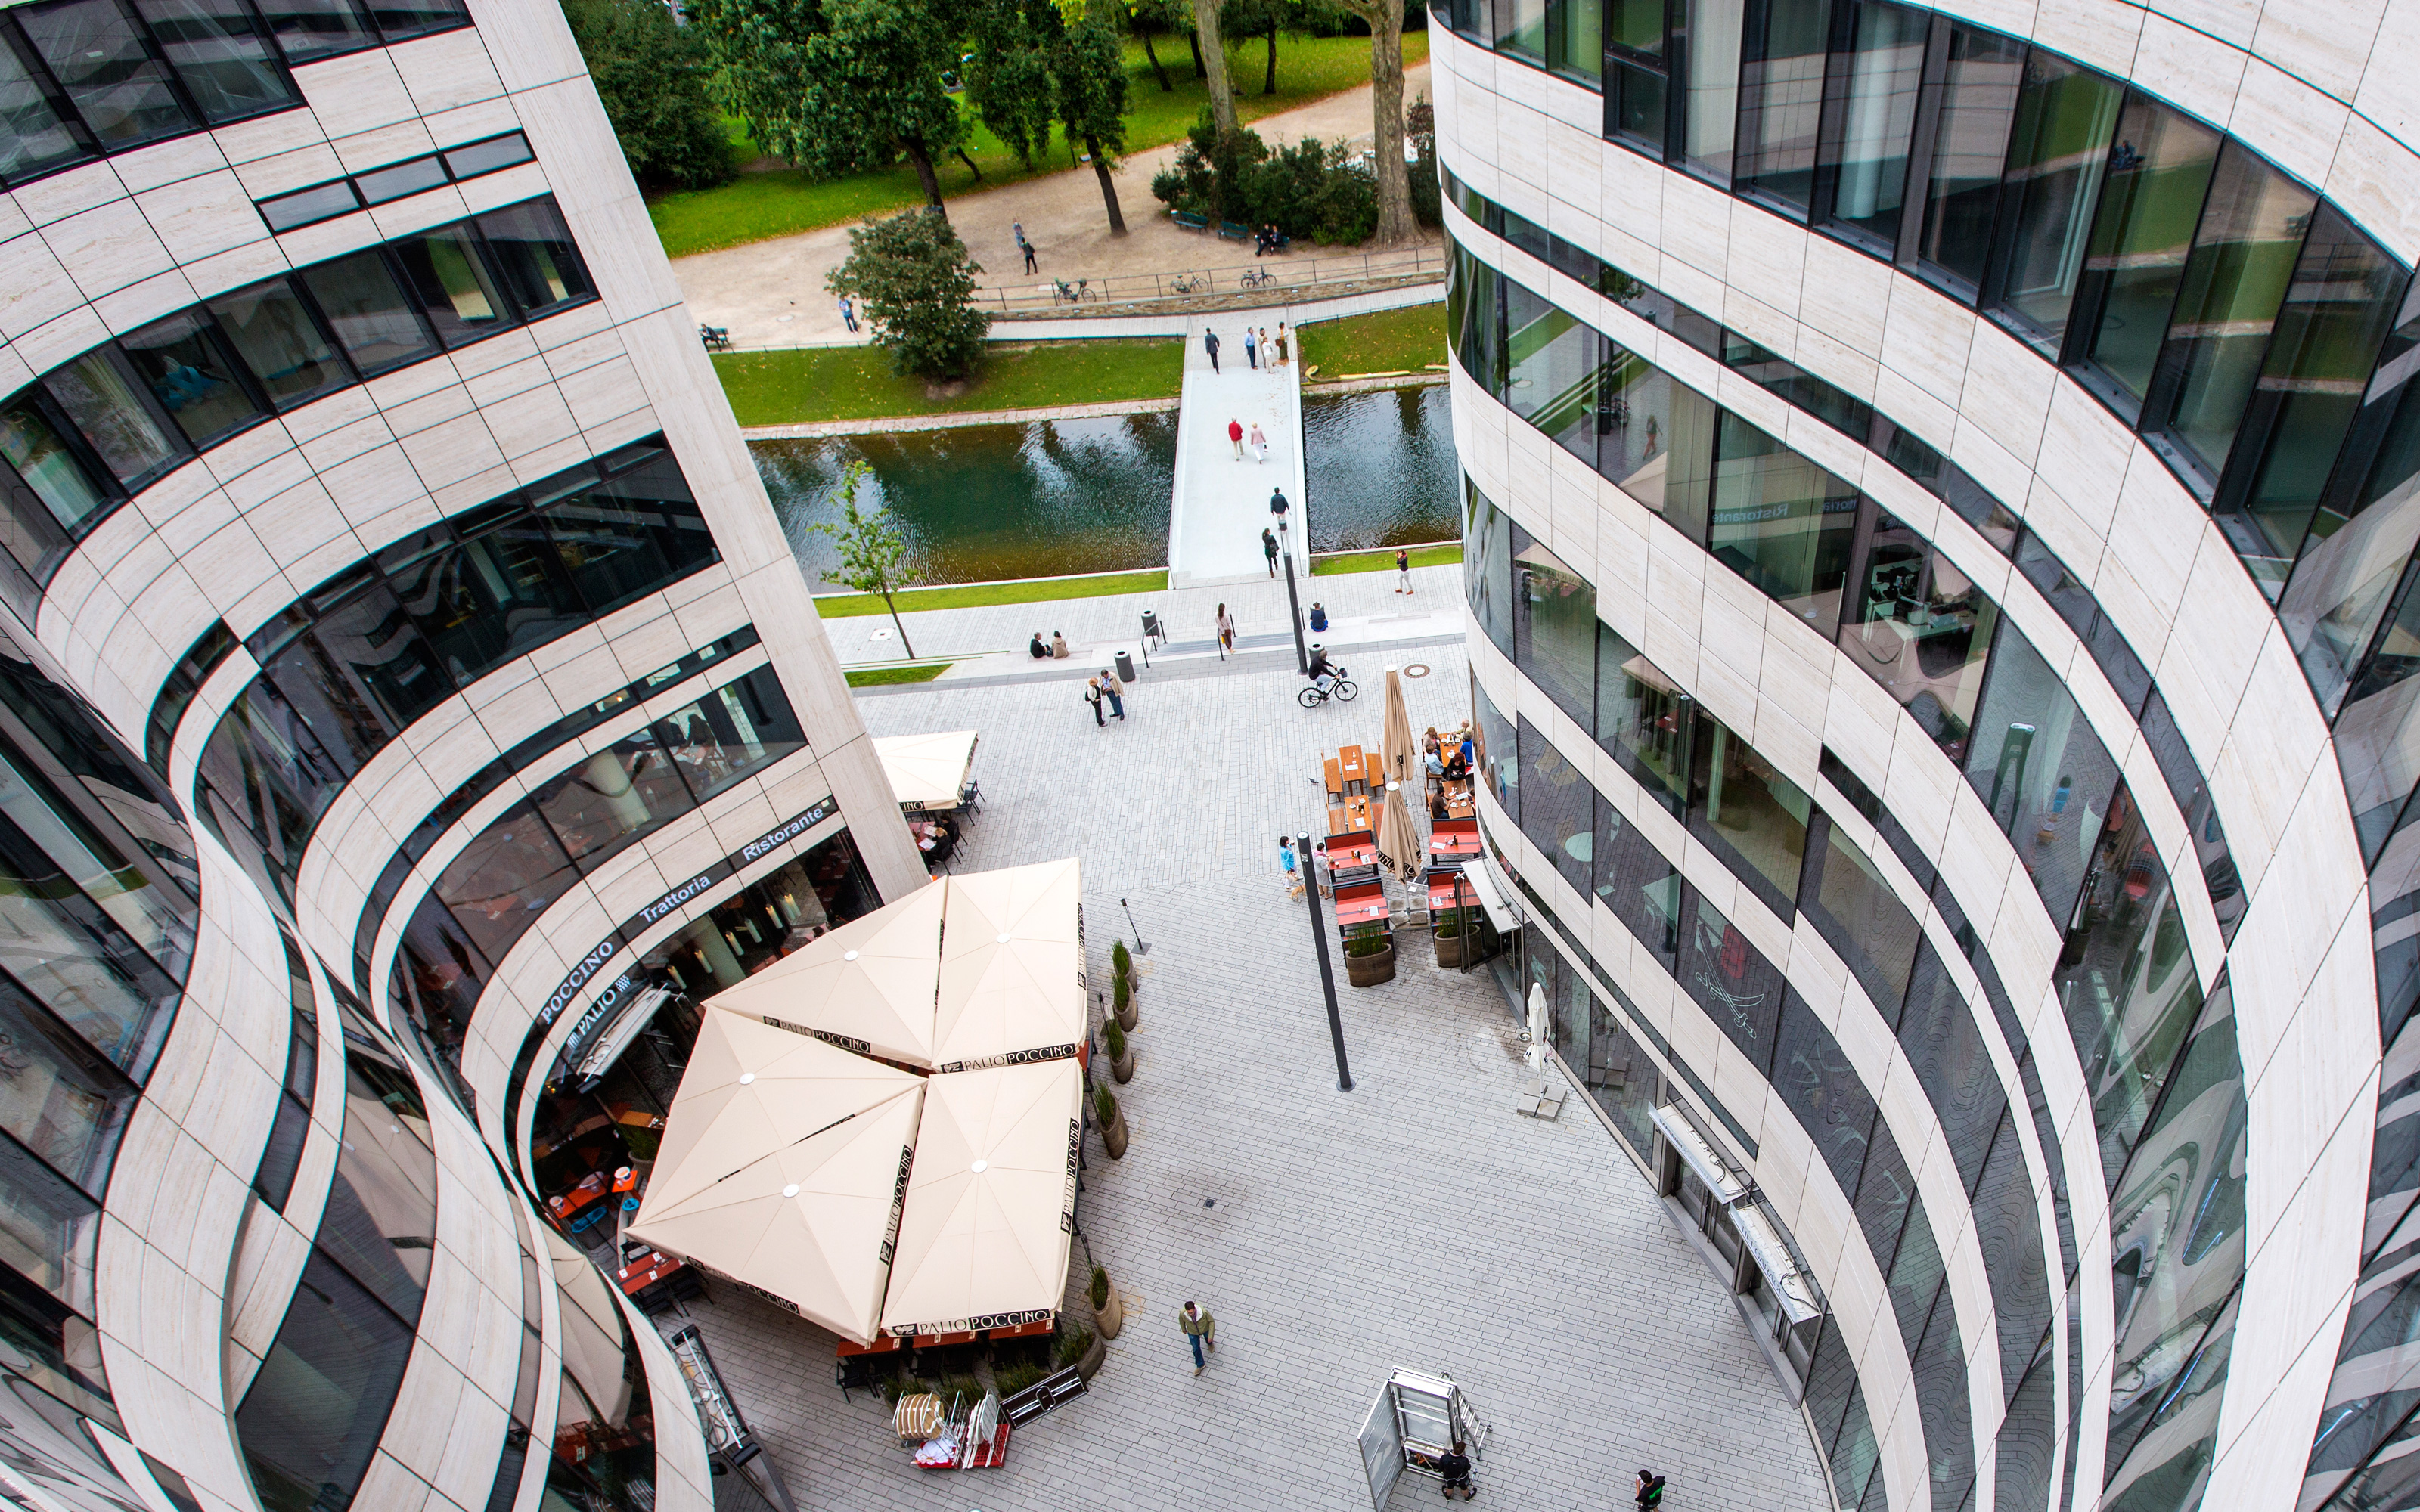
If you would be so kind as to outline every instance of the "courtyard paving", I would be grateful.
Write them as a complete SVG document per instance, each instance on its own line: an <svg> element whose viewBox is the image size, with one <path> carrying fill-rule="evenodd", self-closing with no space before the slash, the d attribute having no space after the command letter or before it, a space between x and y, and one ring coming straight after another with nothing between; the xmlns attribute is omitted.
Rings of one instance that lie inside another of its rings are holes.
<svg viewBox="0 0 2420 1512"><path fill-rule="evenodd" d="M1720 1286L1665 1220L1642 1176L1575 1098L1551 1124L1512 1111L1523 1075L1517 1027L1492 983L1434 968L1423 935L1406 933L1396 981L1367 991L1339 986L1356 1089L1338 1091L1305 903L1284 895L1275 860L1278 833L1321 825L1317 753L1381 733L1382 656L1370 652L1357 704L1300 710L1292 661L1194 664L1133 687L1125 723L1095 731L1086 707L1052 682L936 683L859 701L876 735L975 727L985 803L959 854L962 870L1081 856L1094 968L1127 928L1123 899L1146 940L1135 1081L1120 1092L1133 1145L1111 1164L1090 1134L1078 1270L1088 1250L1113 1276L1128 1317L1090 1392L1016 1433L1004 1469L933 1473L912 1468L876 1396L841 1399L830 1335L725 1288L696 1315L732 1387L803 1509L1355 1508L1369 1502L1355 1435L1391 1368L1450 1374L1494 1427L1477 1479L1491 1505L1597 1509L1627 1504L1631 1473L1644 1464L1668 1474L1675 1512L1828 1507L1811 1442ZM1450 642L1387 653L1433 671L1405 684L1413 727L1458 722L1468 710L1464 652ZM1190 1297L1218 1317L1220 1350L1196 1379L1174 1314ZM1434 1483L1408 1476L1393 1499L1399 1508L1434 1494Z"/></svg>

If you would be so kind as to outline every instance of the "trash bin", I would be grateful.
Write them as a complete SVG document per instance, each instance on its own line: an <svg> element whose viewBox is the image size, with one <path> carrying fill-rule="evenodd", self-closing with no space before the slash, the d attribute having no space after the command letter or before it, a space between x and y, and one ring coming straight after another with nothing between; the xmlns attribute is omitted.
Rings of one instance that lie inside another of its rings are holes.
<svg viewBox="0 0 2420 1512"><path fill-rule="evenodd" d="M1164 639L1160 624L1153 610L1147 609L1141 611L1141 622L1142 635L1147 639L1160 640Z"/></svg>
<svg viewBox="0 0 2420 1512"><path fill-rule="evenodd" d="M1131 684L1137 681L1135 670L1131 656L1127 651L1121 649L1115 653L1114 662L1115 673L1121 683Z"/></svg>

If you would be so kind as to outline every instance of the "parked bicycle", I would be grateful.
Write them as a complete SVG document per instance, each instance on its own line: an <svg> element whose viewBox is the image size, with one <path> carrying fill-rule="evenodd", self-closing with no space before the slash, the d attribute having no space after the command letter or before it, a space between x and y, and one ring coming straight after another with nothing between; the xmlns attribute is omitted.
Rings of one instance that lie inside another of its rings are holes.
<svg viewBox="0 0 2420 1512"><path fill-rule="evenodd" d="M1090 288L1088 279L1078 279L1072 287L1064 280L1054 280L1054 302L1077 303L1086 300L1099 301L1103 297L1101 291Z"/></svg>
<svg viewBox="0 0 2420 1512"><path fill-rule="evenodd" d="M1246 288L1256 289L1264 287L1275 282L1274 275L1265 270L1256 267L1248 270L1240 275L1239 282Z"/></svg>
<svg viewBox="0 0 2420 1512"><path fill-rule="evenodd" d="M1341 664L1331 664L1328 668L1329 677L1316 679L1298 692L1297 702L1306 709L1316 708L1332 698L1341 702L1349 702L1357 696L1357 687L1346 675L1346 669Z"/></svg>
<svg viewBox="0 0 2420 1512"><path fill-rule="evenodd" d="M1207 273L1192 275L1180 275L1171 280L1171 287L1175 293L1182 294L1207 293L1212 291L1212 280Z"/></svg>

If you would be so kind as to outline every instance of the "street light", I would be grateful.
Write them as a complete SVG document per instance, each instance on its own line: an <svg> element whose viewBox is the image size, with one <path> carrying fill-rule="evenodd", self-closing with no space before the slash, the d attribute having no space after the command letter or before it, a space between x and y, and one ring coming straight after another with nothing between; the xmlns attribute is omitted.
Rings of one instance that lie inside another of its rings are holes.
<svg viewBox="0 0 2420 1512"><path fill-rule="evenodd" d="M1282 514L1278 522L1282 555L1284 559L1291 621L1297 651L1298 672L1308 675L1308 658L1299 604L1295 583L1294 562L1291 551L1289 523Z"/></svg>
<svg viewBox="0 0 2420 1512"><path fill-rule="evenodd" d="M1347 1059L1326 933L1326 926L1320 908L1317 880L1311 860L1311 839L1307 831L1297 834L1296 848L1305 883L1304 891L1309 907L1337 1068L1339 1090L1348 1092L1354 1088Z"/></svg>

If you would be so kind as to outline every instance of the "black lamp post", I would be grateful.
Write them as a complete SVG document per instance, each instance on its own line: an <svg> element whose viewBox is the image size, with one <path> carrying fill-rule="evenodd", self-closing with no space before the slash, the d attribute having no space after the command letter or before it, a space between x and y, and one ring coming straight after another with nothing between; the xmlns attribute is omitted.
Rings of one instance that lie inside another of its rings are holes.
<svg viewBox="0 0 2420 1512"><path fill-rule="evenodd" d="M1341 1091L1350 1092L1355 1086L1350 1074L1326 933L1326 921L1320 909L1319 893L1309 833L1299 832L1296 839L1297 855L1311 922Z"/></svg>
<svg viewBox="0 0 2420 1512"><path fill-rule="evenodd" d="M1280 515L1278 524L1285 570L1291 622L1297 651L1298 672L1308 674L1308 658L1301 616L1295 586L1288 520Z"/></svg>

